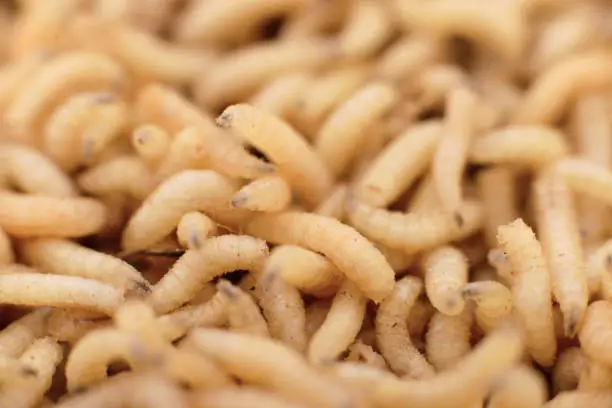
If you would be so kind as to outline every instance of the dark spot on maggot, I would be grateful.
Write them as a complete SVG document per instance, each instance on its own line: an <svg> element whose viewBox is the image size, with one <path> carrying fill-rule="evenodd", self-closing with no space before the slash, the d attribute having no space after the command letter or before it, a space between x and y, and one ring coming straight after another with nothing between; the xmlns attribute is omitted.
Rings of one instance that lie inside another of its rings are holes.
<svg viewBox="0 0 612 408"><path fill-rule="evenodd" d="M145 280L138 280L136 279L132 281L138 291L146 293L151 293L152 289L150 283Z"/></svg>
<svg viewBox="0 0 612 408"><path fill-rule="evenodd" d="M459 228L463 227L464 223L464 219L462 215L460 213L456 212L453 215L453 219L455 223Z"/></svg>
<svg viewBox="0 0 612 408"><path fill-rule="evenodd" d="M32 376L36 376L38 375L38 371L36 368L29 366L23 366L21 369L21 374L24 376L30 377Z"/></svg>
<svg viewBox="0 0 612 408"><path fill-rule="evenodd" d="M266 155L261 151L254 146L252 145L246 145L245 148L249 154L267 163L270 163L270 161Z"/></svg>

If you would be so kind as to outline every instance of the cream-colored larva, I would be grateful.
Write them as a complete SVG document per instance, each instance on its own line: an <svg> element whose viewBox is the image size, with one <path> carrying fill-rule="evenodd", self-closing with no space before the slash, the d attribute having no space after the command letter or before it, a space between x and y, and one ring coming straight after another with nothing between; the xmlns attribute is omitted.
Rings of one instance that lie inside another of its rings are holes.
<svg viewBox="0 0 612 408"><path fill-rule="evenodd" d="M249 103L253 106L266 111L279 117L285 117L289 115L294 115L296 104L302 93L312 86L313 79L308 75L301 72L289 73L272 81L251 98Z"/></svg>
<svg viewBox="0 0 612 408"><path fill-rule="evenodd" d="M284 178L277 176L270 176L255 180L240 189L230 200L230 207L253 211L266 212L277 212L286 209L290 204L292 199L291 188Z"/></svg>
<svg viewBox="0 0 612 408"><path fill-rule="evenodd" d="M567 107L574 99L582 94L596 91L611 84L611 80L608 74L612 68L612 54L607 50L596 49L573 54L557 62L540 75L527 92L524 99L515 112L513 120L515 123L528 124L552 124L557 122Z"/></svg>
<svg viewBox="0 0 612 408"><path fill-rule="evenodd" d="M434 120L422 122L410 127L390 143L373 161L355 186L355 195L359 200L376 207L385 207L399 197L427 168L430 164L440 137L442 128L440 122Z"/></svg>
<svg viewBox="0 0 612 408"><path fill-rule="evenodd" d="M377 342L383 356L393 371L399 375L406 375L410 377L419 379L434 376L434 370L423 355L412 344L407 322L411 309L421 292L423 285L419 279L414 277L407 277L397 282L393 291L380 305L376 317L376 334Z"/></svg>
<svg viewBox="0 0 612 408"><path fill-rule="evenodd" d="M498 248L492 248L487 254L487 261L495 270L498 278L503 282L509 287L511 288L514 284L516 273L509 261L505 253L502 249Z"/></svg>
<svg viewBox="0 0 612 408"><path fill-rule="evenodd" d="M8 235L1 227L0 229L0 267L9 265L15 263L15 255L10 237Z"/></svg>
<svg viewBox="0 0 612 408"><path fill-rule="evenodd" d="M217 120L218 125L240 136L265 154L269 160L277 165L279 172L293 188L298 196L310 205L316 205L328 195L332 188L332 176L322 160L302 136L298 133L286 122L266 112L245 104L240 104L227 107Z"/></svg>
<svg viewBox="0 0 612 408"><path fill-rule="evenodd" d="M140 157L134 156L123 156L115 159L108 160L101 163L80 174L77 179L77 183L81 189L85 192L95 196L105 196L116 193L128 195L139 200L145 200L154 188L154 179L152 173L146 164Z"/></svg>
<svg viewBox="0 0 612 408"><path fill-rule="evenodd" d="M3 112L24 85L31 77L50 56L47 52L37 52L13 61L7 61L0 71L0 110Z"/></svg>
<svg viewBox="0 0 612 408"><path fill-rule="evenodd" d="M517 218L519 214L517 190L516 173L512 168L500 166L484 170L477 175L477 185L479 198L483 202L484 212L484 223L483 230L486 242L489 247L495 247L497 244L496 235L498 226L508 223Z"/></svg>
<svg viewBox="0 0 612 408"><path fill-rule="evenodd" d="M405 35L394 43L382 54L377 62L376 71L377 75L385 79L395 81L400 81L410 77L424 68L432 65L441 58L444 50L444 42L435 36L428 35L418 32L414 32L409 35Z"/></svg>
<svg viewBox="0 0 612 408"><path fill-rule="evenodd" d="M511 313L513 309L512 294L510 290L502 284L495 281L486 280L482 281L470 282L462 287L461 293L465 300L473 300L476 306L475 311L475 316L478 326L485 332L489 332L499 327L503 322Z"/></svg>
<svg viewBox="0 0 612 408"><path fill-rule="evenodd" d="M20 245L20 253L24 261L44 272L62 275L75 276L92 279L111 285L121 290L136 290L144 294L151 290L150 285L142 275L130 265L122 260L113 256L87 248L69 240L48 238L35 239L22 241ZM65 261L70 258L70 262Z"/></svg>
<svg viewBox="0 0 612 408"><path fill-rule="evenodd" d="M308 4L307 0L273 0L264 2L249 0L239 0L235 3L197 2L189 5L176 23L173 31L178 41L195 44L216 44L241 40L249 33L265 21L273 17L296 11Z"/></svg>
<svg viewBox="0 0 612 408"><path fill-rule="evenodd" d="M161 40L157 37L126 24L110 24L106 27L109 37L110 53L130 71L139 77L161 82L179 85L188 83L216 62L216 54L209 49L196 49L177 46Z"/></svg>
<svg viewBox="0 0 612 408"><path fill-rule="evenodd" d="M582 328L578 334L581 347L589 358L607 365L610 365L612 361L612 355L610 352L610 344L607 340L609 334L612 314L612 303L605 301L597 301L588 306Z"/></svg>
<svg viewBox="0 0 612 408"><path fill-rule="evenodd" d="M10 235L18 237L81 237L91 235L101 230L106 222L107 213L104 205L97 200L81 197L62 198L46 196L14 193L3 191L0 195L0 226Z"/></svg>
<svg viewBox="0 0 612 408"><path fill-rule="evenodd" d="M575 192L602 202L608 205L612 204L612 171L602 165L578 158L569 157L558 161L554 165L555 171L560 173L564 178L569 187Z"/></svg>
<svg viewBox="0 0 612 408"><path fill-rule="evenodd" d="M234 408L240 406L248 406L252 408L304 408L302 404L295 403L290 400L279 396L271 392L253 387L241 387L239 388L224 388L206 391L201 391L195 394L191 400L194 404L191 408Z"/></svg>
<svg viewBox="0 0 612 408"><path fill-rule="evenodd" d="M340 52L350 58L363 58L374 54L381 49L393 34L394 29L392 20L384 5L376 1L369 0L360 1L350 10L346 27L340 34L338 41Z"/></svg>
<svg viewBox="0 0 612 408"><path fill-rule="evenodd" d="M279 245L272 250L267 267L273 270L277 270L283 281L304 293L318 297L326 297L336 293L344 278L344 276L333 263L323 256L307 249L298 246L290 245Z"/></svg>
<svg viewBox="0 0 612 408"><path fill-rule="evenodd" d="M223 274L237 269L250 270L261 270L268 255L268 249L264 241L249 236L231 235L209 238L198 250L189 250L182 256L153 288L150 298L150 302L157 313L166 313L175 309L192 299L206 283Z"/></svg>
<svg viewBox="0 0 612 408"><path fill-rule="evenodd" d="M119 408L123 406L140 406L150 408L165 406L172 406L178 408L185 408L190 407L180 388L175 382L165 378L159 374L127 373L110 379L96 387L90 392L76 395L62 400L57 406L61 408L78 408L82 407L97 408Z"/></svg>
<svg viewBox="0 0 612 408"><path fill-rule="evenodd" d="M23 88L7 109L5 118L11 130L11 136L16 139L27 141L32 139L38 121L56 101L64 95L90 89L107 89L123 85L125 72L116 62L104 55L88 52L75 51L65 54L51 61L38 71L30 81Z"/></svg>
<svg viewBox="0 0 612 408"><path fill-rule="evenodd" d="M548 398L548 394L547 385L544 376L534 368L523 365L518 365L502 375L491 396L487 406L493 408L538 408L542 406Z"/></svg>
<svg viewBox="0 0 612 408"><path fill-rule="evenodd" d="M190 330L195 327L220 327L226 324L227 321L226 298L217 291L209 300L200 304L186 306L171 313L159 317L158 319L162 332L162 336L169 341L174 341L184 336ZM209 285L214 289L214 285Z"/></svg>
<svg viewBox="0 0 612 408"><path fill-rule="evenodd" d="M210 357L231 375L235 376L247 384L255 384L274 390L290 399L303 402L308 405L329 408L348 406L354 404L353 399L348 390L327 378L322 376L312 366L308 365L302 356L296 351L275 340L250 336L243 334L211 329L195 329L186 340L190 346ZM268 358L274 354L274 359Z"/></svg>
<svg viewBox="0 0 612 408"><path fill-rule="evenodd" d="M527 349L535 361L544 366L552 366L556 357L557 343L553 321L552 304L552 291L549 274L542 248L531 229L526 225L522 219L518 219L509 224L498 227L498 242L505 252L507 258L515 272L515 278L512 290L514 310L525 328L526 344Z"/></svg>
<svg viewBox="0 0 612 408"><path fill-rule="evenodd" d="M115 141L127 124L128 116L127 108L124 102L120 100L118 95L107 91L100 92L83 92L72 95L51 113L44 125L42 143L44 150L64 171L72 172L80 165L91 163L100 157L105 148Z"/></svg>
<svg viewBox="0 0 612 408"><path fill-rule="evenodd" d="M552 380L553 392L556 394L560 392L569 391L577 389L583 371L587 369L588 360L584 353L580 347L571 347L564 350L559 354L552 373Z"/></svg>
<svg viewBox="0 0 612 408"><path fill-rule="evenodd" d="M313 138L321 126L328 115L362 86L367 79L372 69L367 65L360 64L332 69L326 73L322 73L321 77L317 77L310 86L305 89L302 94L297 100L292 117L297 122L298 128L304 131L307 137Z"/></svg>
<svg viewBox="0 0 612 408"><path fill-rule="evenodd" d="M334 298L334 299L325 319L321 325L311 338L308 347L308 358L311 363L316 364L324 364L334 361L340 354L346 350L355 339L361 328L366 311L367 299L354 283L346 279L344 284L340 287Z"/></svg>
<svg viewBox="0 0 612 408"><path fill-rule="evenodd" d="M48 391L51 386L54 375L63 357L63 350L56 340L50 337L45 337L36 340L26 349L19 359L20 362L28 365L36 374L34 378L28 379L24 384L13 386L5 386L0 394L0 404L17 408L24 408L34 406L43 399L44 394Z"/></svg>
<svg viewBox="0 0 612 408"><path fill-rule="evenodd" d="M426 353L428 361L434 366L437 372L445 371L455 365L465 356L471 351L471 334L473 319L473 312L470 307L466 307L459 315L451 316L438 312L432 316L429 322L426 337Z"/></svg>
<svg viewBox="0 0 612 408"><path fill-rule="evenodd" d="M135 110L137 116L143 123L152 124L160 127L171 135L184 131L192 133L194 138L200 142L193 147L199 149L191 153L204 160L211 168L229 176L248 179L260 177L274 172L274 166L260 160L249 154L242 144L215 126L212 118L181 95L169 87L157 84L152 84L142 88L137 95Z"/></svg>
<svg viewBox="0 0 612 408"><path fill-rule="evenodd" d="M46 333L46 328L47 322L52 311L52 308L46 307L36 309L22 317L14 321L0 332L0 355L10 357L20 357L26 349L38 338L42 336Z"/></svg>
<svg viewBox="0 0 612 408"><path fill-rule="evenodd" d="M126 251L134 251L146 248L160 241L176 227L184 214L193 211L201 211L220 223L228 226L245 218L245 212L231 209L228 204L230 199L238 189L237 183L213 171L207 170L188 170L179 173L167 179L154 190L132 216L123 232L122 245Z"/></svg>
<svg viewBox="0 0 612 408"><path fill-rule="evenodd" d="M205 240L217 234L218 225L215 222L202 212L193 211L187 213L182 216L177 226L177 238L181 246L188 249L197 249L201 247Z"/></svg>
<svg viewBox="0 0 612 408"><path fill-rule="evenodd" d="M37 273L19 273L15 274L0 275L0 303L27 306L47 306L77 308L82 308L111 315L123 301L123 292L111 286L104 284L95 280L72 276L53 275Z"/></svg>
<svg viewBox="0 0 612 408"><path fill-rule="evenodd" d="M260 237L274 243L296 245L325 255L349 279L356 283L360 290L369 298L379 303L392 291L395 273L381 253L376 249L374 245L354 229L334 219L313 214L296 212L286 212L279 214L273 214L257 216L245 226L244 231L249 234Z"/></svg>
<svg viewBox="0 0 612 408"><path fill-rule="evenodd" d="M170 146L170 137L166 131L162 128L154 125L142 125L134 130L132 134L132 145L139 157L141 157L150 168L155 168L160 164L167 152Z"/></svg>
<svg viewBox="0 0 612 408"><path fill-rule="evenodd" d="M460 208L463 200L462 185L461 181L467 161L467 154L476 130L474 118L479 105L475 94L462 86L451 91L446 98L446 114L443 125L442 135L433 158L432 173L436 190L442 207L460 228L465 221L460 213Z"/></svg>
<svg viewBox="0 0 612 408"><path fill-rule="evenodd" d="M571 391L571 392L560 393L541 407L546 408L570 408L584 406L596 408L604 408L612 405L612 395L608 392Z"/></svg>
<svg viewBox="0 0 612 408"><path fill-rule="evenodd" d="M569 146L563 133L551 127L532 125L512 125L491 132L475 140L470 149L469 160L474 163L481 164L505 164L535 167L541 167L567 155L569 151Z"/></svg>
<svg viewBox="0 0 612 408"><path fill-rule="evenodd" d="M425 290L430 301L435 308L442 313L448 315L457 315L462 312L465 303L461 294L461 288L468 282L468 261L464 254L456 248L449 246L442 246L426 254L422 261L422 265L424 270Z"/></svg>
<svg viewBox="0 0 612 408"><path fill-rule="evenodd" d="M532 48L528 57L528 69L534 75L540 74L567 56L598 44L602 39L602 33L600 29L600 24L604 24L604 17L601 12L601 8L594 4L581 4L581 7L560 8L554 17L547 21L542 26L538 27Z"/></svg>
<svg viewBox="0 0 612 408"><path fill-rule="evenodd" d="M399 249L409 253L415 253L470 236L481 228L484 216L482 204L472 200L466 200L458 210L463 222L461 227L449 221L446 211L440 209L422 214L397 212L371 207L352 198L348 197L346 208L350 222L356 229L375 242L379 242L393 249Z"/></svg>
<svg viewBox="0 0 612 408"><path fill-rule="evenodd" d="M413 381L384 377L370 380L367 384L361 383L377 406L384 408L392 408L400 406L409 406L415 408L449 408L469 406L475 402L482 400L488 391L491 379L502 374L512 367L520 359L523 349L523 340L519 329L515 327L504 327L486 337L474 350L452 368L431 378Z"/></svg>
<svg viewBox="0 0 612 408"><path fill-rule="evenodd" d="M283 74L297 70L312 71L333 61L336 56L335 50L330 41L322 38L309 38L290 41L273 41L262 43L241 49L214 64L210 69L196 78L193 84L194 99L203 106L216 106L221 101L233 103L247 98L262 85Z"/></svg>
<svg viewBox="0 0 612 408"><path fill-rule="evenodd" d="M260 309L251 296L229 282L221 279L217 285L218 290L225 298L227 316L229 329L233 331L240 332L256 336L270 337L270 335L266 321L261 313Z"/></svg>
<svg viewBox="0 0 612 408"><path fill-rule="evenodd" d="M608 170L612 169L612 155L607 154L612 148L612 122L607 113L607 104L604 95L593 94L583 97L578 100L572 112L571 121L578 151L583 158L604 167ZM577 197L578 221L585 244L597 243L605 238L605 226L609 215L605 204L591 197Z"/></svg>
<svg viewBox="0 0 612 408"><path fill-rule="evenodd" d="M347 184L342 183L335 186L331 193L315 208L313 212L319 215L328 217L343 221L345 214L345 202L349 189Z"/></svg>
<svg viewBox="0 0 612 408"><path fill-rule="evenodd" d="M9 143L3 143L0 147L0 173L5 181L16 187L23 192L61 198L74 197L78 194L73 182L59 167L48 158L36 149L21 145Z"/></svg>
<svg viewBox="0 0 612 408"><path fill-rule="evenodd" d="M383 357L371 346L358 339L349 347L349 354L345 360L350 362L351 361L362 362L370 366L381 369L387 369L387 364Z"/></svg>
<svg viewBox="0 0 612 408"><path fill-rule="evenodd" d="M522 11L519 3L504 3L500 10L499 5L484 4L476 0L465 1L459 4L451 0L437 0L432 2L422 3L407 2L396 0L391 3L397 12L404 26L408 30L424 31L446 36L459 35L480 43L485 47L498 53L510 64L515 64L521 56L527 40L527 28L522 15Z"/></svg>
<svg viewBox="0 0 612 408"><path fill-rule="evenodd" d="M329 116L318 132L315 143L316 150L333 175L337 176L343 173L359 151L360 146L368 135L365 130L376 122L397 103L398 97L397 91L390 85L380 81L366 84L352 95Z"/></svg>
<svg viewBox="0 0 612 408"><path fill-rule="evenodd" d="M280 250L283 246L273 249L263 270L256 282L256 295L263 314L266 318L271 336L300 352L305 352L307 345L306 322L306 312L303 299L297 288L286 282L282 274L283 269L291 268L291 264L287 265L285 256Z"/></svg>
<svg viewBox="0 0 612 408"><path fill-rule="evenodd" d="M607 391L612 387L612 370L609 365L602 361L591 358L586 358L585 366L581 372L579 377L578 388L579 391L592 391L590 392Z"/></svg>
<svg viewBox="0 0 612 408"><path fill-rule="evenodd" d="M562 176L554 172L544 172L537 177L533 185L533 194L536 211L536 224L550 273L553 292L563 314L565 334L569 337L573 337L579 329L586 310L589 298L586 269L584 264L581 240L572 195Z"/></svg>

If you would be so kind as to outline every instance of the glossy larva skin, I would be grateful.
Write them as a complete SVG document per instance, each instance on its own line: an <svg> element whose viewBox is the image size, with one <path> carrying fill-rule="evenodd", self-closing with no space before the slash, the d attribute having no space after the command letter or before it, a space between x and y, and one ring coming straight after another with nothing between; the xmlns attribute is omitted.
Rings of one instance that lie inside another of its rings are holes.
<svg viewBox="0 0 612 408"><path fill-rule="evenodd" d="M218 290L225 298L227 316L230 330L245 333L256 336L270 337L268 325L261 312L257 304L251 296L229 282L222 279L217 285Z"/></svg>
<svg viewBox="0 0 612 408"><path fill-rule="evenodd" d="M121 86L125 78L125 73L122 67L105 55L96 53L75 51L76 52L67 53L51 61L38 71L34 76L24 87L17 98L12 101L6 112L6 119L10 125L15 138L24 141L31 141L32 135L36 134L34 128L54 103L64 95L90 89L112 89Z"/></svg>
<svg viewBox="0 0 612 408"><path fill-rule="evenodd" d="M534 125L512 125L491 132L479 138L472 144L469 154L470 162L481 164L505 164L536 168L549 164L567 155L570 150L565 136L562 132L546 126Z"/></svg>
<svg viewBox="0 0 612 408"><path fill-rule="evenodd" d="M226 225L231 225L245 217L246 212L229 208L228 202L238 189L238 183L211 170L187 170L167 179L152 192L132 216L123 232L123 239L122 244L125 250L132 251L143 249L161 240L175 228L184 214L193 211L202 211L219 223Z"/></svg>
<svg viewBox="0 0 612 408"><path fill-rule="evenodd" d="M39 194L59 198L76 197L78 194L73 181L53 161L36 149L18 144L8 143L2 143L0 146L0 174L2 174L2 183L9 183L18 187L21 191L32 194Z"/></svg>
<svg viewBox="0 0 612 408"><path fill-rule="evenodd" d="M85 197L64 198L36 195L30 195L6 192L0 193L0 225L8 234L18 237L56 237L73 238L91 235L102 230L107 218L107 211L105 207L100 201Z"/></svg>
<svg viewBox="0 0 612 408"><path fill-rule="evenodd" d="M431 162L435 149L440 138L441 124L437 121L429 121L409 128L389 144L373 161L355 187L355 195L359 200L376 207L385 207L395 200L400 195L425 171Z"/></svg>
<svg viewBox="0 0 612 408"><path fill-rule="evenodd" d="M380 406L386 408L392 408L400 406L408 406L416 408L450 408L460 406L469 406L476 401L480 401L489 390L487 379L504 373L518 361L523 351L523 344L520 332L516 327L504 327L490 335L459 363L447 371L432 378L413 381L402 379L384 377L370 380L369 385L364 384L371 398Z"/></svg>
<svg viewBox="0 0 612 408"><path fill-rule="evenodd" d="M461 227L462 221L456 216L460 213L460 209L463 199L463 194L461 182L467 161L469 148L476 131L476 122L473 118L477 115L480 105L474 92L464 87L457 87L447 94L445 105L447 112L444 120L441 138L434 155L432 166L432 175L437 193L442 207L446 213L456 219L455 223Z"/></svg>
<svg viewBox="0 0 612 408"><path fill-rule="evenodd" d="M261 270L268 255L268 249L265 242L250 236L225 235L212 238L204 242L201 248L196 250L189 250L182 256L153 288L151 293L150 302L157 313L166 313L175 309L193 298L204 285L222 274L236 270Z"/></svg>
<svg viewBox="0 0 612 408"><path fill-rule="evenodd" d="M347 388L339 386L338 382L323 376L311 366L306 361L299 353L277 341L260 337L253 337L242 334L212 329L195 329L189 336L187 340L191 346L208 356L212 357L217 364L229 373L248 384L256 384L264 386L290 398L295 398L318 407L331 408L349 406L355 403ZM276 357L270 360L271 355Z"/></svg>
<svg viewBox="0 0 612 408"><path fill-rule="evenodd" d="M108 92L83 92L75 93L57 107L49 116L45 123L43 131L43 144L44 150L65 172L72 172L80 165L95 162L99 157L101 151L115 140L126 127L128 120L128 110L126 104L119 99L119 95Z"/></svg>
<svg viewBox="0 0 612 408"><path fill-rule="evenodd" d="M474 312L476 321L481 329L486 332L490 332L500 326L513 310L513 303L511 290L501 283L492 280L488 281L471 282L463 286L461 290L464 299L474 301L476 307Z"/></svg>
<svg viewBox="0 0 612 408"><path fill-rule="evenodd" d="M96 280L113 286L121 290L135 290L141 293L150 292L150 285L135 268L118 258L80 245L67 239L40 238L23 241L20 247L21 253L27 263L48 273L72 276L79 276ZM70 263L65 261L70 258Z"/></svg>
<svg viewBox="0 0 612 408"><path fill-rule="evenodd" d="M552 378L553 392L558 393L564 391L568 391L575 390L578 386L582 376L583 371L587 370L588 360L582 349L578 347L570 347L559 354L552 373Z"/></svg>
<svg viewBox="0 0 612 408"><path fill-rule="evenodd" d="M548 391L546 382L544 377L537 369L524 365L517 365L504 374L500 380L500 384L492 394L489 405L494 408L514 407L521 408L533 408L542 407L548 398Z"/></svg>
<svg viewBox="0 0 612 408"><path fill-rule="evenodd" d="M422 213L407 213L391 211L384 209L374 208L349 197L346 209L349 221L356 229L375 242L379 242L392 249L402 250L407 253L415 253L470 236L482 226L484 215L482 205L474 200L466 200L459 209L463 222L462 227L450 222L446 211L440 209Z"/></svg>
<svg viewBox="0 0 612 408"><path fill-rule="evenodd" d="M612 353L610 350L610 344L608 340L610 335L610 318L612 315L612 304L607 301L597 301L588 306L583 325L578 337L581 345L584 351L588 357L596 361L609 365L612 360Z"/></svg>
<svg viewBox="0 0 612 408"><path fill-rule="evenodd" d="M289 245L279 245L272 250L270 258L266 267L272 270L276 270L284 282L298 289L302 292L318 297L326 297L335 294L343 280L344 276L337 268L336 266L325 257L314 252L297 246Z"/></svg>
<svg viewBox="0 0 612 408"><path fill-rule="evenodd" d="M589 298L589 293L586 270L584 263L581 239L572 195L562 176L553 172L540 174L533 185L533 193L536 209L538 233L540 238L551 276L552 290L563 314L565 335L573 338L579 329L586 310Z"/></svg>
<svg viewBox="0 0 612 408"><path fill-rule="evenodd" d="M205 240L216 235L218 231L218 226L212 219L203 213L198 211L192 211L183 215L178 223L176 232L179 243L183 248L192 249L197 249L201 247Z"/></svg>
<svg viewBox="0 0 612 408"><path fill-rule="evenodd" d="M607 50L590 50L574 54L556 63L537 79L516 110L513 122L520 124L540 124L544 125L553 123L561 117L564 111L574 98L593 89L601 88L610 84L610 79L607 73L612 69L612 54Z"/></svg>
<svg viewBox="0 0 612 408"><path fill-rule="evenodd" d="M316 364L323 364L327 362L335 360L355 339L361 328L366 311L367 299L354 283L346 279L336 294L329 311L323 323L313 335L308 346L308 358L311 363Z"/></svg>
<svg viewBox="0 0 612 408"><path fill-rule="evenodd" d="M304 301L299 290L285 281L277 268L277 264L274 258L276 253L272 252L261 275L257 280L256 287L258 302L266 319L271 336L279 340L300 352L305 352L307 345L306 320L306 313Z"/></svg>
<svg viewBox="0 0 612 408"><path fill-rule="evenodd" d="M85 192L95 196L108 196L114 194L123 194L139 200L145 200L154 189L155 183L152 173L143 160L137 156L128 156L124 155L103 162L95 166L80 174L77 180L78 187Z"/></svg>
<svg viewBox="0 0 612 408"><path fill-rule="evenodd" d="M260 237L274 243L296 245L301 246L324 255L349 279L355 283L365 296L377 302L381 301L390 294L393 288L395 274L383 255L373 244L362 236L354 229L333 219L313 214L294 212L287 212L277 215L270 214L256 217L246 225L244 231L249 234Z"/></svg>
<svg viewBox="0 0 612 408"><path fill-rule="evenodd" d="M498 243L504 251L515 273L515 278L512 290L514 308L525 329L526 346L532 357L540 364L544 366L550 366L554 363L557 347L552 309L552 290L549 274L541 245L537 240L534 233L522 220L518 219L507 225L498 227Z"/></svg>
<svg viewBox="0 0 612 408"><path fill-rule="evenodd" d="M214 119L203 110L199 109L187 99L170 87L158 84L151 84L142 88L136 96L136 115L145 123L158 126L174 138L170 150L170 154L162 162L159 169L160 175L174 173L162 167L176 167L176 161L197 161L204 162L208 168L215 170L230 177L250 179L268 175L274 172L274 166L262 161L251 155L245 150L242 142L215 126Z"/></svg>
<svg viewBox="0 0 612 408"><path fill-rule="evenodd" d="M230 200L230 206L233 208L239 208L252 211L267 212L278 212L287 208L291 204L292 196L290 185L281 176L270 176L255 180L240 189Z"/></svg>
<svg viewBox="0 0 612 408"><path fill-rule="evenodd" d="M459 315L451 316L438 312L431 318L426 336L426 352L428 361L435 367L436 371L441 372L459 363L459 361L471 351L471 345L470 341L472 324L474 319L472 308L465 308Z"/></svg>
<svg viewBox="0 0 612 408"><path fill-rule="evenodd" d="M383 82L366 83L332 113L328 117L317 134L315 142L315 149L333 175L337 176L341 175L359 151L359 148L363 143L368 135L364 130L371 126L376 122L397 103L398 95L393 87Z"/></svg>
<svg viewBox="0 0 612 408"><path fill-rule="evenodd" d="M319 203L331 192L333 180L332 175L322 159L300 134L295 131L288 123L266 112L246 104L240 104L227 107L217 119L218 125L250 143L268 157L270 161L276 165L280 174L291 186L297 196L303 199L308 205L315 205Z"/></svg>
<svg viewBox="0 0 612 408"><path fill-rule="evenodd" d="M430 301L435 308L442 313L448 315L457 315L461 313L465 305L461 292L462 287L468 282L468 260L462 252L454 247L445 246L434 250L430 253L426 254L422 262L424 271L425 290Z"/></svg>
<svg viewBox="0 0 612 408"><path fill-rule="evenodd" d="M521 3L505 3L501 10L498 4L484 4L476 0L465 1L460 4L451 2L422 3L417 6L398 0L394 0L392 4L406 30L417 26L444 37L458 35L472 39L499 53L504 60L516 63L522 54L527 36L526 26L522 17L523 10Z"/></svg>
<svg viewBox="0 0 612 408"><path fill-rule="evenodd" d="M485 170L478 174L477 181L478 196L482 200L484 208L484 225L483 227L486 243L489 247L493 248L497 246L496 234L498 226L508 223L517 218L519 214L516 177L517 175L515 171L509 167L498 166L491 169Z"/></svg>

